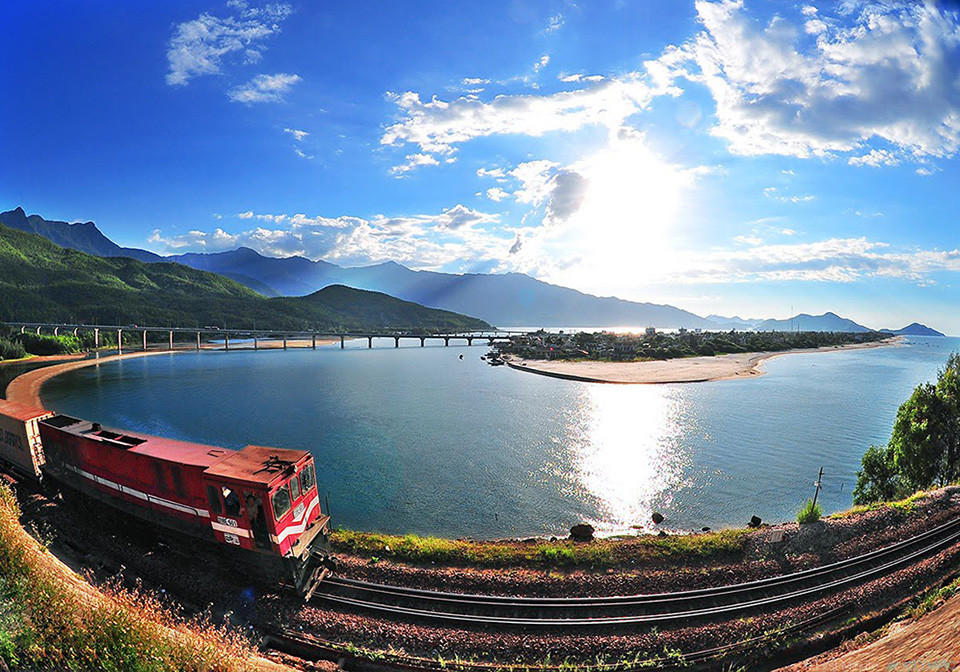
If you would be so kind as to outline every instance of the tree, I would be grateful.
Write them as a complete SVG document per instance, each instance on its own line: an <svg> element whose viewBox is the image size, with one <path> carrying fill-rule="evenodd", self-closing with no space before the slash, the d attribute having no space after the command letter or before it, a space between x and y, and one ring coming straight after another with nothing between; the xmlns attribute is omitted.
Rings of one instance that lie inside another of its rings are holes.
<svg viewBox="0 0 960 672"><path fill-rule="evenodd" d="M857 472L857 481L853 494L853 503L859 505L876 502L893 500L905 494L906 485L897 470L892 449L887 446L874 446L869 448L863 456L861 462L862 469Z"/></svg>
<svg viewBox="0 0 960 672"><path fill-rule="evenodd" d="M945 459L948 428L945 406L936 392L936 387L928 382L917 387L911 396L898 410L891 437L890 443L897 471L911 487L919 489L938 483L943 484L943 464Z"/></svg>

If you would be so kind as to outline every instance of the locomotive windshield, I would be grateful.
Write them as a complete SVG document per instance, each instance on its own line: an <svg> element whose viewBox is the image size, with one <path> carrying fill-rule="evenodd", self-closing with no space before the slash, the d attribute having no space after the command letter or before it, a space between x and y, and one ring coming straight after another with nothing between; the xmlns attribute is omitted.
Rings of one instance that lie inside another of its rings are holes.
<svg viewBox="0 0 960 672"><path fill-rule="evenodd" d="M275 518L279 521L291 508L291 501L289 489L287 484L282 484L271 498Z"/></svg>
<svg viewBox="0 0 960 672"><path fill-rule="evenodd" d="M300 481L304 495L315 485L315 473L312 461L306 464L300 474Z"/></svg>

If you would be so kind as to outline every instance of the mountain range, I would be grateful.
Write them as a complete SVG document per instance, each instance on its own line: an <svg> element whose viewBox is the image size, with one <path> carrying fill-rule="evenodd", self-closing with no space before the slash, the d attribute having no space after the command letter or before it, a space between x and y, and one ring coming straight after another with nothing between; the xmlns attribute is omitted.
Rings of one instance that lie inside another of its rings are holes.
<svg viewBox="0 0 960 672"><path fill-rule="evenodd" d="M268 298L228 278L175 263L147 263L126 257L99 257L57 245L43 237L0 225L0 320L118 324L193 326L220 325L236 329L257 327L290 330L349 331L379 330L428 331L478 331L491 326L481 320L400 300L386 294L333 285L303 297Z"/></svg>
<svg viewBox="0 0 960 672"><path fill-rule="evenodd" d="M299 256L280 258L267 257L247 247L219 253L191 253L164 257L145 250L121 247L102 234L93 222L74 223L46 220L38 215L28 215L20 207L0 214L0 224L41 235L59 245L103 257L127 257L150 263L171 262L224 276L264 296L306 296L333 284L382 293L424 306L475 316L497 326L552 327L604 327L630 325L712 330L748 330L871 331L866 327L832 313L816 316L802 314L788 320L769 320L711 315L705 318L674 306L625 300L613 297L599 297L544 282L523 274L455 274L427 271L414 271L394 262L358 267L344 267L320 260L315 261Z"/></svg>

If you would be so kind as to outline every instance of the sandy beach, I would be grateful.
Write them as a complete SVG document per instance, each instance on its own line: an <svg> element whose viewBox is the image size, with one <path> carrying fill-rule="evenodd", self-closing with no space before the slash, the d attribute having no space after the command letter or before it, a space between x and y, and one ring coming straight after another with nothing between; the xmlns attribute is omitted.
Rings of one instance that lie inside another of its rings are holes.
<svg viewBox="0 0 960 672"><path fill-rule="evenodd" d="M39 358L24 360L16 360L17 362L34 361L51 361L70 358L65 363L44 367L27 372L12 380L6 390L6 398L11 401L38 407L42 407L41 388L45 382L65 372L119 360L184 352L197 352L194 347L184 348L180 344L173 350L161 349L129 351L119 355L102 356L94 359L77 359L77 355ZM258 349L283 349L283 340L259 340ZM297 340L289 340L288 349L313 347L311 341ZM252 341L237 341L229 350L253 350ZM223 345L204 343L201 350L224 350ZM317 339L317 345L340 342L330 339Z"/></svg>
<svg viewBox="0 0 960 672"><path fill-rule="evenodd" d="M694 357L637 362L577 361L553 360L529 360L507 355L503 360L513 369L541 375L577 381L616 384L657 384L706 382L720 380L757 377L765 373L764 362L772 358L797 353L823 353L893 346L901 342L902 337L894 337L880 342L763 353L741 353L704 357Z"/></svg>

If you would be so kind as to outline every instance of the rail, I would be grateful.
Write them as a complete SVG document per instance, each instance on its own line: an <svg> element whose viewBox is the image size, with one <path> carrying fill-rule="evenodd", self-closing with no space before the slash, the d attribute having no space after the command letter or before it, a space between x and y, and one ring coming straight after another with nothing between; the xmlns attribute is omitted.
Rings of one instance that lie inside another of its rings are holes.
<svg viewBox="0 0 960 672"><path fill-rule="evenodd" d="M531 629L581 629L665 624L688 619L702 620L720 616L733 617L851 587L896 571L922 558L960 541L960 522L958 518L911 538L865 554L819 567L776 577L718 587L671 593L619 596L558 598L530 598L465 594L416 589L338 578L327 578L313 598L330 603L396 618L423 620L460 627L492 626Z"/></svg>

